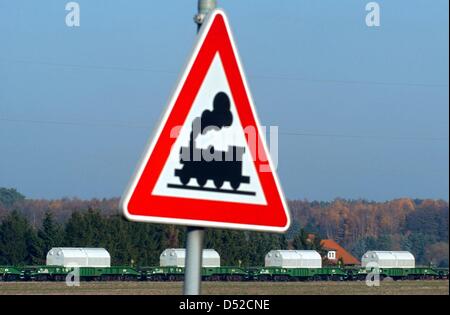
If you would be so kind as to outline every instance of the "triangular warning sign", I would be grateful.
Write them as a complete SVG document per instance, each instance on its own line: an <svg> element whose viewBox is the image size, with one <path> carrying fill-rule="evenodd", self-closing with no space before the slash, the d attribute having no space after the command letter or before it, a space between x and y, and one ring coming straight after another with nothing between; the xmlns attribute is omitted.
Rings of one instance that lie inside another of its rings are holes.
<svg viewBox="0 0 450 315"><path fill-rule="evenodd" d="M121 201L121 208L128 219L134 221L279 232L286 231L290 224L289 212L268 152L236 49L225 13L218 9L213 11L203 25L192 55L154 136L149 143L134 175Z"/></svg>

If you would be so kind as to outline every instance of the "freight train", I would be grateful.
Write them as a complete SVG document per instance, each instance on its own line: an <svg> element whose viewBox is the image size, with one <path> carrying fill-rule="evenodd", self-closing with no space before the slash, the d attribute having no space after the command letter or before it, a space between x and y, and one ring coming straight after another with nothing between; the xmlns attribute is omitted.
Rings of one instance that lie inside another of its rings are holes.
<svg viewBox="0 0 450 315"><path fill-rule="evenodd" d="M323 266L317 260L313 261L312 255L318 255L309 251L271 251L266 255L264 267L236 267L220 266L220 258L216 252L208 249L209 253L204 251L202 274L202 281L346 281L361 281L366 279L369 274L378 273L381 280L388 278L395 280L433 280L448 279L448 268L424 267L416 267L414 263L400 258L395 259L395 252L367 252L361 266L340 267L336 266ZM93 248L90 253L83 252L84 249L63 249L59 248L50 250L47 256L47 266L0 266L0 281L64 281L74 273L74 263L73 258L64 257L64 251L81 251L84 256L76 261L78 275L82 281L182 281L184 277L184 249L167 249L160 256L160 266L148 267L109 266L110 257L100 254ZM296 253L308 257L302 260L295 257ZM56 262L61 265L51 265ZM53 254L55 259L50 259ZM375 268L373 262L377 263ZM71 259L70 263L66 262Z"/></svg>

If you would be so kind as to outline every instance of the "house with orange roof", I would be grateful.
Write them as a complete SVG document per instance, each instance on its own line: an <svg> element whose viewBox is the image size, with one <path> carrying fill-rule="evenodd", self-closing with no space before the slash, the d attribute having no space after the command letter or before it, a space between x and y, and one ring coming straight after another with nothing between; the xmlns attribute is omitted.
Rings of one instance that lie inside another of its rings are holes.
<svg viewBox="0 0 450 315"><path fill-rule="evenodd" d="M360 261L352 255L337 243L333 240L329 239L326 239L321 241L322 248L327 252L326 257L329 262L337 264L340 261L342 261L344 265L361 265Z"/></svg>

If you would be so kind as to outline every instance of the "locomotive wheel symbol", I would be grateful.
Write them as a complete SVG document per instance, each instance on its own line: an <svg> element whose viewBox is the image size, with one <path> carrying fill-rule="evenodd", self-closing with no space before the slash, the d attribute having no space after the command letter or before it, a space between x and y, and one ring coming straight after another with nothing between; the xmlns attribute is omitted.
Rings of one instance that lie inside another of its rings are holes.
<svg viewBox="0 0 450 315"><path fill-rule="evenodd" d="M197 182L200 187L204 187L207 181L207 178L202 176L203 177L197 177Z"/></svg>
<svg viewBox="0 0 450 315"><path fill-rule="evenodd" d="M223 185L224 184L224 180L222 179L214 179L214 184L216 187L216 188L220 189Z"/></svg>
<svg viewBox="0 0 450 315"><path fill-rule="evenodd" d="M235 181L237 180L233 180L232 182L231 180L231 187L235 190L236 190L240 187L240 183L241 184L239 180Z"/></svg>
<svg viewBox="0 0 450 315"><path fill-rule="evenodd" d="M181 175L180 178L181 183L184 185L184 186L188 184L190 180L190 177L189 177L185 175Z"/></svg>

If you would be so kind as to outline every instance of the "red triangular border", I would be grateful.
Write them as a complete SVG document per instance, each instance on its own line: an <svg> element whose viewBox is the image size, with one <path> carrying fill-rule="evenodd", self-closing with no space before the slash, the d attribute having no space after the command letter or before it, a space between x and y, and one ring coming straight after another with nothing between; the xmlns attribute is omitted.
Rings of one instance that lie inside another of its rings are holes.
<svg viewBox="0 0 450 315"><path fill-rule="evenodd" d="M152 150L147 154L148 160L143 160L145 166L140 174L134 180L121 202L124 213L131 220L152 222L182 224L197 226L205 226L272 231L285 231L290 223L289 213L282 192L275 175L271 172L260 172L260 165L267 165L266 155L253 160L268 205L243 204L218 201L203 200L151 195L161 172L166 162L175 139L169 135L174 126L180 126L184 124L187 116L212 62L217 52L219 53L242 126L259 126L254 113L250 97L247 93L246 85L232 40L225 14L222 10L215 10L206 24L204 40L186 77L171 110L157 139ZM258 144L261 145L262 141L260 134L257 134ZM252 152L253 158L256 152Z"/></svg>

